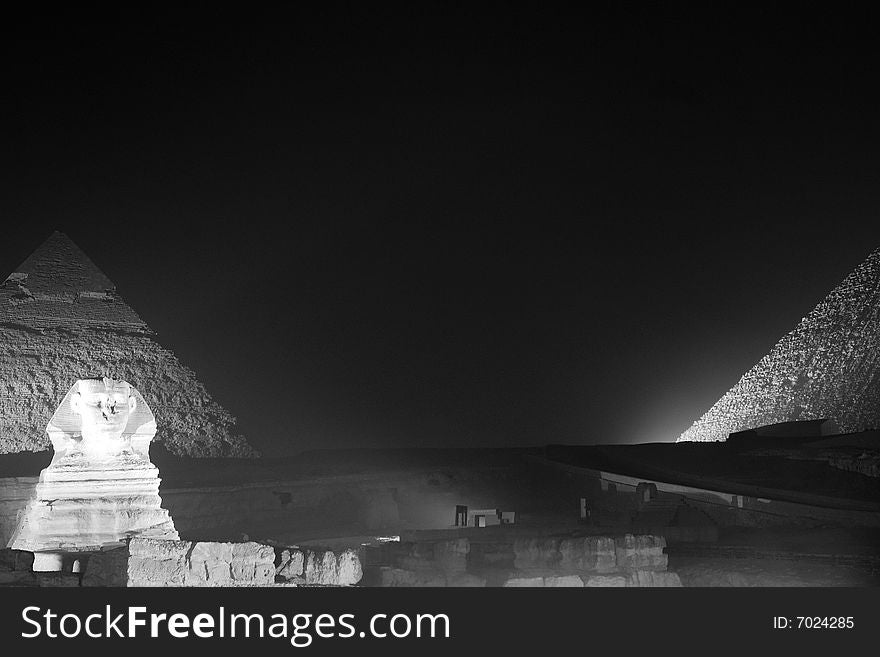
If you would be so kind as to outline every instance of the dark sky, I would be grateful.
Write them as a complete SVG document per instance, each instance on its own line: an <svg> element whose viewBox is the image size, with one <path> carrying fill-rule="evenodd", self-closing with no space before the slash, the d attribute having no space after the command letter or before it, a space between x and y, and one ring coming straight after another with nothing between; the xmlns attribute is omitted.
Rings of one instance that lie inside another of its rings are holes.
<svg viewBox="0 0 880 657"><path fill-rule="evenodd" d="M401 11L365 9L238 17L227 27L182 26L142 16L134 25L7 25L2 36L2 143L0 261L9 272L55 228L68 233L117 284L122 295L232 413L254 445L268 454L351 446L489 446L673 440L880 242L880 142L874 17L772 13L731 3L709 15L674 6L651 10L595 8L584 14L513 9L504 4L442 3Z"/></svg>

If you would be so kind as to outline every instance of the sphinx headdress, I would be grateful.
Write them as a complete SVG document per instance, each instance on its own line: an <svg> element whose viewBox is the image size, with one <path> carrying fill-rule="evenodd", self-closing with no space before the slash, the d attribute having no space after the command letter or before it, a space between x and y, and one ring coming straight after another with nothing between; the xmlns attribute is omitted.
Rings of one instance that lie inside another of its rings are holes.
<svg viewBox="0 0 880 657"><path fill-rule="evenodd" d="M136 407L130 414L122 435L123 442L131 445L131 450L148 459L149 444L157 430L155 416L137 389L125 381L103 377L77 380L67 393L48 424L46 429L55 451L56 458L76 449L81 440L81 416L72 408L71 399L76 393L114 391L124 387L136 401Z"/></svg>

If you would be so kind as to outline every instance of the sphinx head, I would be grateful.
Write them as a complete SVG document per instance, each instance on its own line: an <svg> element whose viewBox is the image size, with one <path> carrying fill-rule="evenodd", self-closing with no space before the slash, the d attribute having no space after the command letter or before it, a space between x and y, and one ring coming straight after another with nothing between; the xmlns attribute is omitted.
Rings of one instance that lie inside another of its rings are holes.
<svg viewBox="0 0 880 657"><path fill-rule="evenodd" d="M70 405L74 413L80 416L82 441L97 449L102 445L109 446L120 439L127 425L130 416L137 406L137 401L128 383L107 378L101 379L84 379L78 381L70 398Z"/></svg>
<svg viewBox="0 0 880 657"><path fill-rule="evenodd" d="M155 417L141 394L128 383L122 380L95 377L76 381L64 397L46 428L55 452L53 459L82 456L99 459L121 455L138 456L148 460L149 444L156 432Z"/></svg>

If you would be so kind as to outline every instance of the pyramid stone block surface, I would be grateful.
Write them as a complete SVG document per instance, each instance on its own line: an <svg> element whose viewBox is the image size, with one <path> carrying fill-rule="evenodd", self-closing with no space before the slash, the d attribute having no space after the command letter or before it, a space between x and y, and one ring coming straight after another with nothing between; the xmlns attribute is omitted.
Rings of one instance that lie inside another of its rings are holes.
<svg viewBox="0 0 880 657"><path fill-rule="evenodd" d="M257 455L247 441L235 431L235 417L213 400L195 374L156 341L156 335L117 293L114 283L65 235L57 231L0 284L0 454L44 450L50 446L45 428L60 399L77 379L90 376L122 378L137 386L155 413L160 428L155 440L177 455L200 457L245 457Z"/></svg>
<svg viewBox="0 0 880 657"><path fill-rule="evenodd" d="M725 441L729 433L782 422L826 419L835 421L841 432L847 433L880 428L880 248L874 252L786 335L720 399L677 440L682 441Z"/></svg>

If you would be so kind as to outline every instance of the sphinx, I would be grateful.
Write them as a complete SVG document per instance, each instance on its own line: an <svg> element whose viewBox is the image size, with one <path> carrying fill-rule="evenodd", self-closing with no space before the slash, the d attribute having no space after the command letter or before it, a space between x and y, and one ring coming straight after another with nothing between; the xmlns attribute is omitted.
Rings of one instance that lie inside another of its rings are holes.
<svg viewBox="0 0 880 657"><path fill-rule="evenodd" d="M22 515L7 547L34 552L34 571L60 571L73 555L96 552L120 547L132 536L163 539L179 539L169 512L161 507L158 470L149 460L149 445L156 432L155 417L138 391L126 382L107 378L78 380L65 396L46 428L53 447L53 460L41 473L34 495Z"/></svg>

